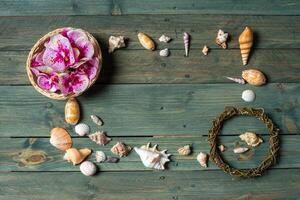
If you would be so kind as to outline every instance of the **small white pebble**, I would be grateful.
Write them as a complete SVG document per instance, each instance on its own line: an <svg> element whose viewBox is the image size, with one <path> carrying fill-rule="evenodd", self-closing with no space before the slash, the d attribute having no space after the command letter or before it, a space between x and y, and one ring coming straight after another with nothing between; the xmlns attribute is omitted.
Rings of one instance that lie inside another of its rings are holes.
<svg viewBox="0 0 300 200"><path fill-rule="evenodd" d="M246 102L253 102L255 99L255 93L251 90L244 90L242 94L242 99Z"/></svg>

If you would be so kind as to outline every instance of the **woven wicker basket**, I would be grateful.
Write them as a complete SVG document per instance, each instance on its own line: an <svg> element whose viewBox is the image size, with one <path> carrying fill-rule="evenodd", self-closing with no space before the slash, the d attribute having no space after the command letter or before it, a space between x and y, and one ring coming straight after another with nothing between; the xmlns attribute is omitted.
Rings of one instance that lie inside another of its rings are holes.
<svg viewBox="0 0 300 200"><path fill-rule="evenodd" d="M37 85L36 81L37 81L36 77L32 72L30 68L31 68L31 62L34 56L38 53L42 51L45 47L44 48L44 43L51 37L63 31L64 28L59 28L48 33L38 40L29 53L26 63L26 69L28 77L33 87L40 93L52 99L60 100L64 100L72 97L76 97L80 95L93 85L96 81L100 73L101 68L102 64L102 56L100 47L96 39L89 33L88 32L81 29L87 36L91 43L93 44L94 48L94 56L98 58L99 60L99 65L95 78L91 80L86 90L80 93L73 93L66 96L62 94L56 93L52 93L44 90Z"/></svg>

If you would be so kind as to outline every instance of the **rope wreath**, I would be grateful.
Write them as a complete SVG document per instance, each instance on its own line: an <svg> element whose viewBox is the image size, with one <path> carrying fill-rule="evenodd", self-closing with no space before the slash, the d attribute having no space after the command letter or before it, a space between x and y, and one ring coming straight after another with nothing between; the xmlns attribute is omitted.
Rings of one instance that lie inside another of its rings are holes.
<svg viewBox="0 0 300 200"><path fill-rule="evenodd" d="M224 112L221 113L213 122L211 129L209 130L208 141L211 147L210 153L210 157L216 164L219 167L225 172L233 176L244 177L252 177L261 176L264 172L266 170L271 166L276 163L276 159L278 154L279 148L279 130L274 124L270 118L265 114L263 109L259 108L247 108L249 107L242 108L226 107ZM228 119L235 116L239 116L239 115L256 117L264 123L269 131L270 136L269 143L269 150L268 154L264 159L260 165L255 168L249 169L237 169L232 167L223 160L219 153L219 150L217 146L217 137L222 127L223 122Z"/></svg>

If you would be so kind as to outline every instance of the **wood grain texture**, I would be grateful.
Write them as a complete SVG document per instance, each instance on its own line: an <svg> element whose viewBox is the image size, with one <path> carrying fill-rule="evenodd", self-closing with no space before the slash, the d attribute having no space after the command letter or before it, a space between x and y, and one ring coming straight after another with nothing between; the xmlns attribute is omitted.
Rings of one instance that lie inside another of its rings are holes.
<svg viewBox="0 0 300 200"><path fill-rule="evenodd" d="M260 200L269 199L297 199L300 195L300 181L300 169L286 169L284 170L274 170L262 177L253 179L234 179L220 171L205 171L201 172L197 171L181 172L131 172L125 173L115 172L99 173L99 175L94 177L85 177L78 172L64 173L57 172L49 173L0 173L0 200L14 200L20 197L25 200L50 199L50 200L99 199L111 200L122 199L140 200L175 199L191 200L208 199L256 199Z"/></svg>
<svg viewBox="0 0 300 200"><path fill-rule="evenodd" d="M153 53L141 50L125 50L117 51L111 55L103 51L104 62L98 83L192 83L231 83L223 76L230 76L237 77L241 76L241 71L245 69L241 62L240 50L217 50L213 49L208 56L204 56L199 49L192 50L188 59L183 56L183 50L171 50L170 58L160 57L157 52ZM254 49L248 64L249 67L257 67L263 71L268 77L268 83L277 83L300 82L300 56L299 58L300 50L280 49L270 50L272 49ZM27 58L28 51L0 51L0 82L1 85L10 85L29 84L24 65Z"/></svg>
<svg viewBox="0 0 300 200"><path fill-rule="evenodd" d="M148 1L144 0L102 0L98 1L94 0L76 1L67 0L63 1L55 0L56 1L36 0L2 0L0 3L0 16L33 16L74 15L117 15L140 14L209 14L232 14L255 15L299 15L300 11L299 0L279 0L275 1L259 0L253 0L247 3L240 1L228 0L211 1L201 0L184 0L186 1L176 0L163 1L155 0Z"/></svg>
<svg viewBox="0 0 300 200"><path fill-rule="evenodd" d="M262 107L270 115L281 130L282 134L299 134L299 96L300 84L291 84L268 84L262 87L255 87L247 85L229 84L150 84L146 85L142 84L100 85L95 86L79 98L83 112L82 121L94 126L90 119L90 114L97 114L103 118L105 124L104 128L111 136L135 136L164 135L206 135L211 125L211 121L227 106L241 106ZM5 95L0 96L0 114L1 124L0 129L1 137L8 136L47 136L51 127L62 126L71 130L72 128L64 122L64 112L65 101L54 101L42 96L29 86L12 87L8 86L0 86L0 93ZM264 125L253 118L234 118L224 125L224 134L236 134L248 130L255 130L267 135ZM241 100L241 92L246 89L253 89L257 97L254 103L246 103Z"/></svg>
<svg viewBox="0 0 300 200"><path fill-rule="evenodd" d="M167 170L175 171L192 171L215 170L219 168L210 160L207 168L202 168L196 160L196 157L199 152L204 152L209 153L210 149L209 145L207 141L207 137L175 137L163 138L141 137L114 137L112 141L105 146L100 146L93 142L88 138L73 138L74 147L79 148L91 148L94 152L87 160L95 162L95 152L101 150L107 155L112 156L116 156L110 151L111 147L119 141L121 141L132 147L138 147L149 142L153 145L158 144L159 150L168 149L168 153L172 154L170 163L166 164ZM63 152L53 147L49 142L49 138L2 138L0 141L0 171L79 171L79 166L74 166L63 159ZM269 146L268 142L269 136L263 136L264 141L261 145L248 151L249 152L239 155L233 153L233 148L241 146L248 146L240 140L238 136L219 136L219 143L226 145L226 150L222 155L224 159L234 167L243 169L248 168L254 168L260 164L267 154ZM274 168L300 168L300 159L298 145L300 141L300 137L295 135L289 136L283 135L281 139L280 159ZM147 171L152 170L144 167L139 157L133 149L127 157L120 158L119 163L96 163L102 171ZM180 156L177 151L178 148L188 144L191 145L193 150L192 154L188 156Z"/></svg>
<svg viewBox="0 0 300 200"><path fill-rule="evenodd" d="M183 49L182 33L187 30L191 35L191 49L195 49L200 50L206 44L213 48L218 48L214 42L218 29L222 29L230 34L229 48L238 48L238 36L246 26L251 26L255 32L254 41L254 48L292 48L290 49L299 48L300 42L300 16L270 16L220 15L151 15L151 17L147 15L128 15L124 16L69 16L35 17L0 17L1 34L0 41L0 50L29 50L37 40L50 31L60 27L70 26L83 28L93 34L104 47L110 35L123 35L129 38L128 49L143 49L139 43L137 37L137 32L142 31L153 37L157 43L160 50L165 45L158 42L158 38L163 34L168 35L174 39L168 46L171 49Z"/></svg>

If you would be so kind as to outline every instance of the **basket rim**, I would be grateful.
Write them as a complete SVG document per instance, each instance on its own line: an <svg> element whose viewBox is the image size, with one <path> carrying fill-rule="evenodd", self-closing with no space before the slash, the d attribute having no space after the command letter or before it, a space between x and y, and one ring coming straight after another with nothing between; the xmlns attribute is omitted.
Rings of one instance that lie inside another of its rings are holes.
<svg viewBox="0 0 300 200"><path fill-rule="evenodd" d="M31 49L28 55L26 62L26 69L27 75L31 84L35 89L37 91L41 94L49 98L57 100L63 100L79 96L85 92L95 83L99 76L102 67L103 59L100 46L97 40L88 32L80 28L68 27L61 27L63 28L58 28L49 32L39 39L34 45ZM94 79L90 80L88 87L83 91L79 93L72 93L68 95L65 95L52 92L52 93L45 90L44 90L37 85L36 80L36 76L32 73L31 68L31 62L33 57L38 53L44 49L44 43L52 36L61 32L66 28L77 29L78 29L85 33L88 38L92 44L94 48L94 56L98 58L99 62L99 65L95 76Z"/></svg>

